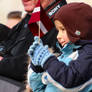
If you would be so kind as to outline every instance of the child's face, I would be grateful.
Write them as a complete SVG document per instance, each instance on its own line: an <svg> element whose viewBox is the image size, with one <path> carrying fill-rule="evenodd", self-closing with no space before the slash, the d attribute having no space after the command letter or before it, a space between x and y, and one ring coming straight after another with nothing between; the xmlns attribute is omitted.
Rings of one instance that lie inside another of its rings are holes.
<svg viewBox="0 0 92 92"><path fill-rule="evenodd" d="M63 46L69 42L70 42L69 38L67 34L67 32L65 28L61 22L57 20L55 20L55 25L58 31L58 33L57 38L59 43Z"/></svg>

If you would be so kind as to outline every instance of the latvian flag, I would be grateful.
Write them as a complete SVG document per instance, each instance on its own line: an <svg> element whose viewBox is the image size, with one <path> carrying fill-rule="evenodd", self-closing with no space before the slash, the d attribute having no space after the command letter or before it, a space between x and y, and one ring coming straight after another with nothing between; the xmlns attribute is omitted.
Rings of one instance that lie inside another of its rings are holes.
<svg viewBox="0 0 92 92"><path fill-rule="evenodd" d="M40 5L40 0L38 0L38 2L35 8L34 9L28 24L31 32L32 32L34 36L39 36L39 21L40 23L40 37L44 36L44 35L54 27L54 25L47 15L46 14L45 12Z"/></svg>

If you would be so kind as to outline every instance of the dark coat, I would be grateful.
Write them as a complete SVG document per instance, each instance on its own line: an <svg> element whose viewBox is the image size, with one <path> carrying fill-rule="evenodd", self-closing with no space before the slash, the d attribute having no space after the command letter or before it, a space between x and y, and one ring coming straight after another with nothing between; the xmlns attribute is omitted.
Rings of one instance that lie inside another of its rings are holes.
<svg viewBox="0 0 92 92"><path fill-rule="evenodd" d="M60 84L58 85L62 84L60 85L66 88L70 88L77 87L83 84L92 78L92 42L91 40L87 41L89 40L81 40L77 42L76 43L76 47L77 45L82 47L74 49L74 52L78 52L74 55L73 51L68 57L67 53L68 55L69 51L71 48L67 47L69 48L69 50L64 48L63 50L64 54L62 55L61 60L59 60L54 56L49 58L43 66L44 70L47 71L50 76L51 76L52 80L58 81L56 82ZM69 61L69 63L67 66L67 62Z"/></svg>
<svg viewBox="0 0 92 92"><path fill-rule="evenodd" d="M0 42L6 40L8 36L9 31L10 31L12 30L5 25L4 24L0 24Z"/></svg>
<svg viewBox="0 0 92 92"><path fill-rule="evenodd" d="M27 15L23 20L12 29L8 36L7 40L6 40L2 43L0 44L4 46L5 46L6 49L4 55L3 54L4 59L1 61L0 62L0 75L1 75L12 78L13 79L20 81L24 81L26 77L25 77L27 70L27 63L28 59L27 54L26 56L29 46L32 44L34 36L33 35L29 29L27 25L30 17L30 15ZM55 28L52 29L54 30L49 31L46 35L41 38L43 40L44 44L48 44L50 47L55 46L55 44L57 40L56 38L57 32Z"/></svg>

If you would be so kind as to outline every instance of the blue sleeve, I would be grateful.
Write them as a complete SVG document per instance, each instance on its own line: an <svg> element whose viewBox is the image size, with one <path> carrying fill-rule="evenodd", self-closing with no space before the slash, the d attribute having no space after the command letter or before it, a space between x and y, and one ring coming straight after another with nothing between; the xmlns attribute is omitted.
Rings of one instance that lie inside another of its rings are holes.
<svg viewBox="0 0 92 92"><path fill-rule="evenodd" d="M50 82L46 87L46 88L45 92L63 92L60 90L52 84Z"/></svg>
<svg viewBox="0 0 92 92"><path fill-rule="evenodd" d="M42 78L42 73L35 73L34 71L30 72L31 68L30 68L28 72L28 77L27 75L28 79L28 83L32 89L33 92L44 92L45 91L45 87L46 87L42 82L41 76Z"/></svg>

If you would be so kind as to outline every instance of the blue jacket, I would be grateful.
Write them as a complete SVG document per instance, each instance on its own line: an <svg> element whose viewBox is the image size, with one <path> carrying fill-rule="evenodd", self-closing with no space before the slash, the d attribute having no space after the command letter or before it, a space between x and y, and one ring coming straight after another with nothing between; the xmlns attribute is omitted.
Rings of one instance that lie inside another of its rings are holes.
<svg viewBox="0 0 92 92"><path fill-rule="evenodd" d="M31 88L36 90L39 89L43 90L41 91L33 91L36 92L50 92L48 91L53 92L90 92L88 91L92 90L91 83L92 85L91 75L92 77L92 71L91 73L92 69L92 41L88 41L82 40L83 41L78 41L75 45L70 43L66 45L63 49L61 49L62 54L57 58L54 56L49 58L43 66L43 67L46 72L41 75L40 76L40 81L38 81L41 83L41 87L39 86L38 86L34 88L35 87ZM36 84L39 82L36 82L35 83L33 81L34 80L33 75L35 73L35 76L39 76L38 73L33 72L30 74L32 75L28 74L32 77L29 77L29 82L30 82ZM35 81L37 79L36 77ZM33 86L31 85L30 85L31 87ZM31 82L30 80L31 78ZM43 83L41 82L43 81ZM42 78L42 81L41 80ZM45 84L47 85L44 85ZM58 88L60 89L57 89Z"/></svg>

